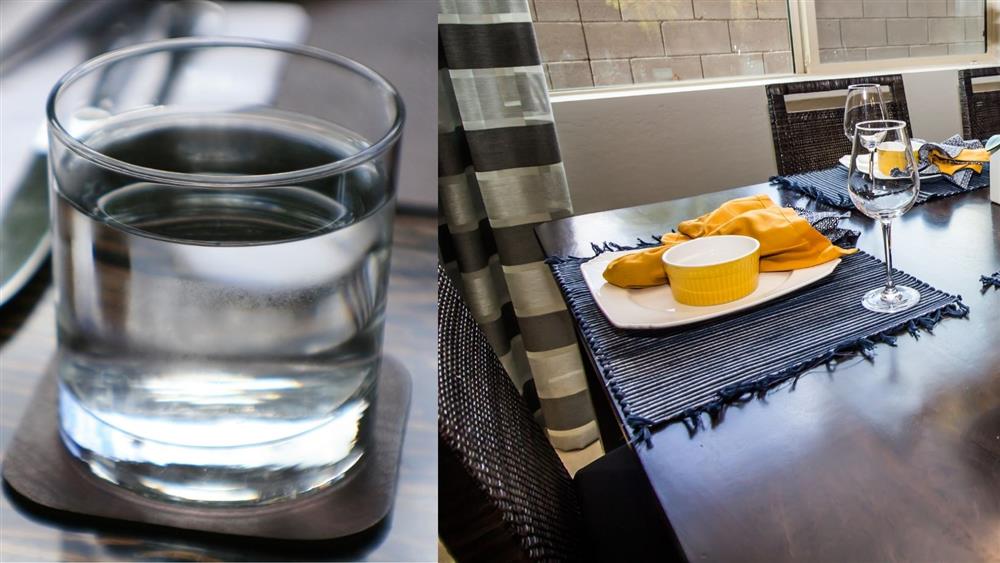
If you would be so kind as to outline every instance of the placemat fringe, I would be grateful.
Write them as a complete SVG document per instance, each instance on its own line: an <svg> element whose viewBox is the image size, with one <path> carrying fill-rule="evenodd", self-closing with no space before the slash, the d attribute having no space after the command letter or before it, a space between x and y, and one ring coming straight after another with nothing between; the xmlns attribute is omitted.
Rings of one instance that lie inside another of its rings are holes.
<svg viewBox="0 0 1000 563"><path fill-rule="evenodd" d="M920 329L932 334L933 329L944 317L963 318L968 316L970 309L959 299L931 312L881 332L838 345L834 349L814 358L752 381L742 382L720 389L717 393L718 397L709 403L688 409L676 416L657 424L638 416L628 414L626 421L632 428L634 435L631 443L652 448L651 435L652 430L674 422L682 422L691 434L704 427L702 415L708 414L714 422L729 404L742 402L754 397L762 398L768 391L790 380L796 380L808 370L825 365L829 373L834 372L838 364L860 356L870 363L874 363L876 343L883 343L893 347L897 346L897 335L906 332L918 340ZM613 382L609 381L609 386L613 386Z"/></svg>
<svg viewBox="0 0 1000 563"><path fill-rule="evenodd" d="M834 197L826 192L819 190L814 186L793 181L785 177L779 176L771 176L768 182L778 185L779 189L786 189L798 192L822 204L841 209L849 209L854 207L848 196Z"/></svg>
<svg viewBox="0 0 1000 563"><path fill-rule="evenodd" d="M661 244L661 237L656 235L651 235L649 242L637 236L637 244L632 246L622 245L610 241L606 241L601 244L591 242L591 247L595 255L588 257L564 256L551 256L545 259L546 265L551 265L569 263L582 263L590 260L606 252L612 252L636 250L658 246Z"/></svg>
<svg viewBox="0 0 1000 563"><path fill-rule="evenodd" d="M982 292L986 292L990 288L1000 289L1000 271L999 271L990 275L985 275L981 276L980 280L982 284Z"/></svg>
<svg viewBox="0 0 1000 563"><path fill-rule="evenodd" d="M691 434L704 427L703 415L708 414L711 421L716 422L729 405L764 396L771 389L790 380L795 384L800 376L811 369L824 365L831 374L840 363L860 357L869 362L875 362L877 344L897 346L897 336L906 333L918 340L922 331L932 333L937 324L945 318L966 318L971 310L963 303L960 295L950 296L952 300L915 318L906 320L878 332L840 343L824 352L753 380L737 382L721 388L714 393L714 398L706 403L686 409L660 421L652 420L634 413L625 395L619 387L619 380L611 372L606 353L602 352L595 329L585 315L577 314L581 299L593 299L585 285L565 279L566 267L553 267L553 273L591 351L610 393L618 405L624 420L631 433L630 444L651 446L651 431L675 422L682 422ZM550 264L560 265L585 262L605 252L649 247L658 244L638 239L638 244L632 248L612 243L593 244L594 257L556 257L546 260ZM937 291L928 286L928 290Z"/></svg>

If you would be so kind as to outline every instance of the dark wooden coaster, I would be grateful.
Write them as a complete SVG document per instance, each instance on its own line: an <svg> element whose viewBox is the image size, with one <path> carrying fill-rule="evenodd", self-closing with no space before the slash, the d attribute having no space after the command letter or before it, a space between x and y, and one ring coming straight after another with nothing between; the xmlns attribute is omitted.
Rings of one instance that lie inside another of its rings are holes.
<svg viewBox="0 0 1000 563"><path fill-rule="evenodd" d="M151 499L114 486L89 474L88 470L66 451L58 434L56 376L51 370L40 383L20 423L3 463L2 477L17 494L12 496L16 502L40 504L46 514L56 517L61 513L69 517L93 517L142 526L161 526L199 532L291 541L327 541L358 536L382 523L393 505L404 429L409 407L411 388L410 376L399 362L384 357L380 373L374 415L373 448L367 453L363 463L342 481L327 489L298 499L261 506L219 508L175 504Z"/></svg>

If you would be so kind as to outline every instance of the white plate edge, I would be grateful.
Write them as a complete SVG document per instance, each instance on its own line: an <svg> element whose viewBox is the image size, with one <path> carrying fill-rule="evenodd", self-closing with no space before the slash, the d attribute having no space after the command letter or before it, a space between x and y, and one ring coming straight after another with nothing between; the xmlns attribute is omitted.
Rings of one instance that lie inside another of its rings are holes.
<svg viewBox="0 0 1000 563"><path fill-rule="evenodd" d="M612 252L606 252L581 265L585 283L592 297L607 320L615 327L625 329L654 329L669 328L706 321L760 305L812 284L830 275L843 260L839 258L812 267L793 270L791 275L784 285L760 299L697 317L657 324L617 322L596 294L596 290L608 284L603 278L603 268L588 276L588 269L582 269L590 264L589 270L596 270L597 264L605 264L618 257L644 250L645 249ZM790 281L803 276L800 274L809 274L794 285L788 285ZM594 276L598 277L600 285L596 286L592 284ZM649 310L636 307L644 312ZM626 288L617 288L627 292Z"/></svg>

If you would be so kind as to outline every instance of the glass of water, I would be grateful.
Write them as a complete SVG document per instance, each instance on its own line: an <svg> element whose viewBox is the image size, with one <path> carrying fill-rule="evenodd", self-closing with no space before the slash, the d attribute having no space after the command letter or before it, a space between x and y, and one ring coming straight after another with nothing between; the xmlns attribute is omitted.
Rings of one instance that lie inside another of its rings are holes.
<svg viewBox="0 0 1000 563"><path fill-rule="evenodd" d="M362 462L369 447L382 335L403 104L394 87L374 71L350 59L309 47L239 39L189 38L140 45L105 54L70 71L56 84L48 101L51 214L54 234L53 263L58 293L58 359L60 428L65 446L98 477L148 496L179 501L221 504L263 503L289 498L330 485Z"/></svg>
<svg viewBox="0 0 1000 563"><path fill-rule="evenodd" d="M871 290L863 297L862 304L873 312L890 313L906 310L916 305L920 299L919 292L909 287L894 284L893 277L891 247L891 221L913 207L919 193L920 181L905 121L879 120L859 122L855 128L848 177L848 189L851 200L862 213L879 221L882 227L887 275L886 287Z"/></svg>

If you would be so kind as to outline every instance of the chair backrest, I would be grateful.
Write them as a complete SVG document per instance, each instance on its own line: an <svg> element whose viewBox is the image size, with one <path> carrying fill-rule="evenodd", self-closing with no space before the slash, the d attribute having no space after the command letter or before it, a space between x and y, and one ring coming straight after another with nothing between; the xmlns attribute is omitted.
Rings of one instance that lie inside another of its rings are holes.
<svg viewBox="0 0 1000 563"><path fill-rule="evenodd" d="M451 281L439 265L438 332L439 537L457 561L500 561L583 560L587 552L579 501L572 480L509 377Z"/></svg>
<svg viewBox="0 0 1000 563"><path fill-rule="evenodd" d="M889 88L892 99L885 102L889 118L910 122L901 74L775 84L768 85L766 89L778 174L785 175L831 167L835 165L840 157L850 152L851 147L843 129L844 109L842 105L838 107L788 112L785 96L845 90L852 84L876 83Z"/></svg>
<svg viewBox="0 0 1000 563"><path fill-rule="evenodd" d="M983 140L993 135L1000 134L1000 89L987 91L973 92L973 79L988 76L1000 76L1000 67L987 67L985 68L965 69L959 71L959 95L963 126L963 137L967 139L978 139Z"/></svg>

